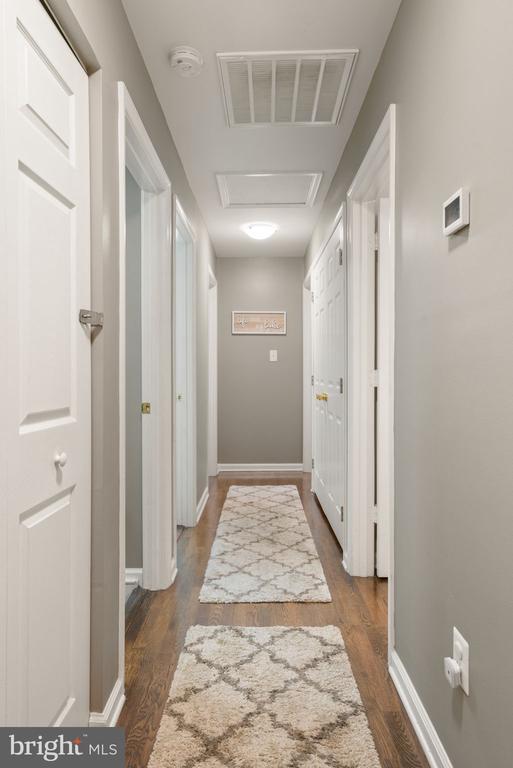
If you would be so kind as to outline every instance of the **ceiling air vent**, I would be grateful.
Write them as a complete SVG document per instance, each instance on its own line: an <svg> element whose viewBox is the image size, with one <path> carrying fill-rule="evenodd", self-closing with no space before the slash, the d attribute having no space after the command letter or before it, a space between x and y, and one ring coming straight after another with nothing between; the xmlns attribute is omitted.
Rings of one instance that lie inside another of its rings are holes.
<svg viewBox="0 0 513 768"><path fill-rule="evenodd" d="M326 51L230 53L217 54L227 120L230 126L281 125L338 125L358 53L358 50L331 50Z"/></svg>

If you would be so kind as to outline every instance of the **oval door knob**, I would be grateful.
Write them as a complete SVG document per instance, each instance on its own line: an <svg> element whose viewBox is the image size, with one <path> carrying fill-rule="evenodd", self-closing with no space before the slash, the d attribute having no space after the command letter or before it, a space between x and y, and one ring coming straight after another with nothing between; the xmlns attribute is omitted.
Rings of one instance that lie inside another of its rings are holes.
<svg viewBox="0 0 513 768"><path fill-rule="evenodd" d="M57 466L62 467L66 466L67 460L67 455L64 451L60 453L56 453L54 457L54 462Z"/></svg>

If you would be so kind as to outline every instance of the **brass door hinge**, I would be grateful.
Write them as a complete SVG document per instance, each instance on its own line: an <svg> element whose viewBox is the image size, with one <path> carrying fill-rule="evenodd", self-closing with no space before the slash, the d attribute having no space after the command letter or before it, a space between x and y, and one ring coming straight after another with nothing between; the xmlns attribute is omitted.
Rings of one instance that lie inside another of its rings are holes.
<svg viewBox="0 0 513 768"><path fill-rule="evenodd" d="M148 402L143 402L141 405L141 410L142 414L150 414L151 412L151 404Z"/></svg>

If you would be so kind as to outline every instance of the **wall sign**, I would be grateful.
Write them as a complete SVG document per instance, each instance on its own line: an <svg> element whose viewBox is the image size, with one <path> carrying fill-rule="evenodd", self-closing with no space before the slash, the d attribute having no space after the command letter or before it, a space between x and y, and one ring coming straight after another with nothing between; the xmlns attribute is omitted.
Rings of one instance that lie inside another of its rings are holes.
<svg viewBox="0 0 513 768"><path fill-rule="evenodd" d="M232 312L232 334L237 335L286 335L286 311L242 311L238 310Z"/></svg>

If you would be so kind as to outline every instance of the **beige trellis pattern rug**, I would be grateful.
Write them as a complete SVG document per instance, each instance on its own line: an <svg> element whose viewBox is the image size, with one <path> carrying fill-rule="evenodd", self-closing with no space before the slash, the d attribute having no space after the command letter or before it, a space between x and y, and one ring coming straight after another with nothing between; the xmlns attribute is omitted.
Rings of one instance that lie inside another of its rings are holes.
<svg viewBox="0 0 513 768"><path fill-rule="evenodd" d="M199 600L206 603L311 602L331 602L331 596L296 486L284 485L280 486L231 486L223 508Z"/></svg>
<svg viewBox="0 0 513 768"><path fill-rule="evenodd" d="M189 629L170 692L148 768L381 768L361 699L339 631L336 627L260 627L194 626Z"/></svg>

